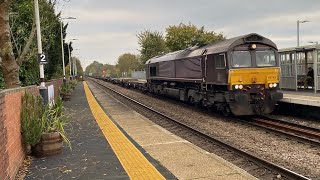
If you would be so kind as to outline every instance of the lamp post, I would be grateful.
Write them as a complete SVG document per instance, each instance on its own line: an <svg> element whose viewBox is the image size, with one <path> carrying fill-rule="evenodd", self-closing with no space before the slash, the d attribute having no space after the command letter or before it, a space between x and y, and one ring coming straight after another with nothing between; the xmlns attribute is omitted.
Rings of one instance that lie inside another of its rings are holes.
<svg viewBox="0 0 320 180"><path fill-rule="evenodd" d="M299 24L302 23L311 22L307 20L299 21L301 20L297 20L297 47L299 47Z"/></svg>
<svg viewBox="0 0 320 180"><path fill-rule="evenodd" d="M38 0L34 0L35 15L36 29L37 34L37 38L38 54L42 54L43 53L42 50L41 33L40 23L39 10L39 5ZM44 72L44 66L41 62L39 65L40 73L40 82L39 90L45 104L49 103L48 102L48 100L47 89L45 85Z"/></svg>
<svg viewBox="0 0 320 180"><path fill-rule="evenodd" d="M71 55L70 48L70 44L71 40L78 40L76 39L70 39L68 44L68 48L69 60L69 70L70 80L74 79L73 78L72 73L72 64L73 66Z"/></svg>
<svg viewBox="0 0 320 180"><path fill-rule="evenodd" d="M66 77L65 68L64 53L63 38L63 30L62 19L77 19L73 17L67 17L65 18L60 18L61 20L60 25L61 41L62 54L63 70L63 81L65 85L66 82Z"/></svg>
<svg viewBox="0 0 320 180"><path fill-rule="evenodd" d="M77 64L76 59L74 59L73 64L73 74L76 78L77 74ZM80 49L76 49L74 50L78 50Z"/></svg>

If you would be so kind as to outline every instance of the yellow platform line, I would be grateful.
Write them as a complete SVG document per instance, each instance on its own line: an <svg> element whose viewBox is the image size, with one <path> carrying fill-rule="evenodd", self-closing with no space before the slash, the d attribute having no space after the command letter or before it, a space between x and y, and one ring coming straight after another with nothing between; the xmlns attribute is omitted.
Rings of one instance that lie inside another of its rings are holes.
<svg viewBox="0 0 320 180"><path fill-rule="evenodd" d="M131 179L165 179L161 174L145 157L132 143L119 129L110 119L105 113L98 103L95 99L88 86L86 82L83 82L84 87L86 96L91 110L93 115L102 131L105 137L111 146L117 157L130 178Z"/></svg>

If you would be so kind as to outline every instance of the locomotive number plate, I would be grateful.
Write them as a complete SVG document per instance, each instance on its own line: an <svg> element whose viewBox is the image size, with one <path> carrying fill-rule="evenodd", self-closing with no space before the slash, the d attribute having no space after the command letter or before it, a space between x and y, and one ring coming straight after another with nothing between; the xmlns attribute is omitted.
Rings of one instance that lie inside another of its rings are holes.
<svg viewBox="0 0 320 180"><path fill-rule="evenodd" d="M270 80L277 80L277 77L275 76L268 76L267 79Z"/></svg>

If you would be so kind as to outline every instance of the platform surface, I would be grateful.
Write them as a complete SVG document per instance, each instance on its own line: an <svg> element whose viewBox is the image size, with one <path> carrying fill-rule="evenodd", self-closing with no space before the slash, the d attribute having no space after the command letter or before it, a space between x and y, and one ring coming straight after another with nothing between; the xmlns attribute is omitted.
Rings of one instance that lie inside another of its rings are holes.
<svg viewBox="0 0 320 180"><path fill-rule="evenodd" d="M94 117L88 103L83 84L80 82L73 93L70 101L63 104L66 109L66 115L70 117L70 124L72 127L72 131L68 131L69 137L72 144L72 151L65 147L62 154L50 157L34 159L28 170L29 171L25 179L44 179L48 180L59 179L126 179L138 179L131 176L126 170L123 165L119 160L118 154L115 153L112 147L103 134L103 127L99 126ZM176 179L173 175L156 161L143 151L142 152L143 156L147 157L148 163L157 168L153 170L160 172L165 179ZM126 153L130 153L131 149L126 151ZM118 132L117 136L121 136ZM140 166L144 165L140 162ZM135 168L139 171L141 169ZM147 175L151 178L150 174ZM120 144L122 142L116 142ZM129 159L128 162L132 162Z"/></svg>
<svg viewBox="0 0 320 180"><path fill-rule="evenodd" d="M88 82L89 87L94 95L108 115L114 121L136 142L149 154L158 161L179 179L235 179L239 180L244 179L257 179L239 168L228 162L216 155L205 151L185 140L173 134L152 122L145 117L139 114L120 102L116 100L105 92L101 88L96 86L92 83Z"/></svg>
<svg viewBox="0 0 320 180"><path fill-rule="evenodd" d="M283 91L284 96L282 100L281 101L283 102L296 104L312 106L320 107L320 93L307 92L297 91L289 91L281 90L282 93Z"/></svg>

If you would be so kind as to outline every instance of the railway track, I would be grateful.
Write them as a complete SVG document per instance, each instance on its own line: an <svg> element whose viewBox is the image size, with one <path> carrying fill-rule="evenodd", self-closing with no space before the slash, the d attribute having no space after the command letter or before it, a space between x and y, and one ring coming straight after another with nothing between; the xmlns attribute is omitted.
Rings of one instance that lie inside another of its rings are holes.
<svg viewBox="0 0 320 180"><path fill-rule="evenodd" d="M100 89L109 94L110 93L118 99L125 103L138 112L146 116L150 117L149 119L154 121L158 124L162 126L172 132L200 146L206 150L213 152L222 157L226 159L232 163L239 166L254 176L260 179L273 179L277 178L288 179L302 179L304 180L309 178L294 172L290 170L278 165L258 157L250 153L244 151L238 148L233 146L217 137L214 137L204 133L165 114L149 107L115 90L96 80L91 79ZM192 136L193 140L189 140L191 133L193 137Z"/></svg>
<svg viewBox="0 0 320 180"><path fill-rule="evenodd" d="M255 126L266 129L269 131L273 131L279 134L284 135L301 142L305 142L316 146L320 146L320 129L310 127L294 123L281 120L274 118L270 116L265 116L261 117L247 118L243 122L248 123Z"/></svg>

